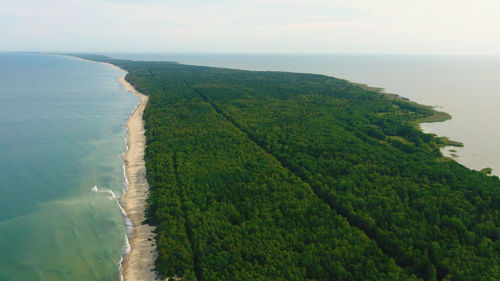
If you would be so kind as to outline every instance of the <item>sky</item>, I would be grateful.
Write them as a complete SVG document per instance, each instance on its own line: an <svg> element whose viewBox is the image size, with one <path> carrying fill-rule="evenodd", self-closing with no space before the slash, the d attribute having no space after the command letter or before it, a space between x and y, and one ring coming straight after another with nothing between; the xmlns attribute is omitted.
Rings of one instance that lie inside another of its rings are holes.
<svg viewBox="0 0 500 281"><path fill-rule="evenodd" d="M494 0L330 0L120 0L0 0L0 51L112 52L226 53L352 53L375 54L500 54L500 1Z"/></svg>

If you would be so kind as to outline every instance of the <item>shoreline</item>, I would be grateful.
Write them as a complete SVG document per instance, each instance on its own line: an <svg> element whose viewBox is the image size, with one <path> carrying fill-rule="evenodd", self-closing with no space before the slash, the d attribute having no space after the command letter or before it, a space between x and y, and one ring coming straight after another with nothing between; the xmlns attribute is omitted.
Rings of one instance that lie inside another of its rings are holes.
<svg viewBox="0 0 500 281"><path fill-rule="evenodd" d="M126 125L127 129L126 150L123 158L125 182L124 191L117 200L120 208L126 229L125 238L125 244L122 249L122 256L119 263L120 267L120 273L119 280L124 281L142 281L159 280L155 270L156 250L155 227L144 223L145 219L146 201L149 195L149 186L146 176L146 170L144 156L146 144L145 131L143 118L143 113L149 99L149 97L136 90L125 78L129 72L109 62L98 62L75 56L62 54L65 56L73 59L91 62L103 63L115 69L126 73L118 79L127 92L131 93L138 97L140 101L136 106L127 120Z"/></svg>
<svg viewBox="0 0 500 281"><path fill-rule="evenodd" d="M146 105L148 101L147 96L139 92L129 83L125 79L125 74L119 80L126 90L140 98L140 102L128 119L126 124L128 133L127 140L127 148L124 159L125 170L125 174L128 186L125 192L122 196L124 208L128 218L133 225L132 234L128 234L130 250L123 258L121 265L122 280L127 281L152 280L158 279L155 272L156 248L156 244L154 227L143 223L145 219L145 209L146 203L149 193L149 187L146 177L146 170L144 156L146 142L144 124L142 117ZM112 64L108 63L107 64L122 71L126 71Z"/></svg>
<svg viewBox="0 0 500 281"><path fill-rule="evenodd" d="M452 115L446 112L441 111L437 110L438 106L433 106L421 104L410 99L399 95L398 94L385 92L384 88L370 86L366 84L349 81L344 79L346 81L350 83L361 87L364 89L376 92L386 98L392 100L397 100L401 102L407 103L414 106L431 110L432 114L428 116L409 121L409 124L418 130L424 133L435 135L438 139L440 143L439 144L440 149L443 149L451 147L462 147L465 145L459 141L452 140L446 136L438 136L437 134L430 132L426 132L422 129L421 124L428 123L438 123L445 122L452 119Z"/></svg>

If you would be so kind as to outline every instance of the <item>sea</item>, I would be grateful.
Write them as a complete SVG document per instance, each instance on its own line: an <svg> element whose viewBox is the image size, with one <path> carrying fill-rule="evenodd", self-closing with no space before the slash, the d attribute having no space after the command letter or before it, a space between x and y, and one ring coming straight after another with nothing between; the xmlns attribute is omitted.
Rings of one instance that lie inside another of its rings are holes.
<svg viewBox="0 0 500 281"><path fill-rule="evenodd" d="M172 61L187 64L232 68L250 70L277 71L285 71L322 74L384 89L385 92L398 94L421 104L433 106L437 110L446 112L452 115L452 119L445 122L421 124L421 128L426 132L449 138L463 143L465 147L446 147L442 149L443 154L474 170L480 170L487 167L492 168L494 175L500 176L500 120L500 55L430 55L316 54L177 54L151 53L108 53L113 57L137 60L164 61Z"/></svg>
<svg viewBox="0 0 500 281"><path fill-rule="evenodd" d="M120 280L120 260L127 249L126 229L118 198L126 187L122 159L126 146L126 121L139 100L124 89L117 79L125 74L107 65L47 54L25 53L0 53L0 281L23 280ZM453 119L445 122L422 124L422 130L465 143L463 148L444 148L443 153L471 169L493 168L493 174L500 175L500 130L496 129L500 121L500 56L392 55L337 55L215 54L115 53L106 53L111 57L138 60L174 61L179 63L253 70L301 72L323 74L381 88L420 103L433 106L452 115Z"/></svg>
<svg viewBox="0 0 500 281"><path fill-rule="evenodd" d="M105 64L78 60L62 56L28 53L0 53L0 281L55 280L81 281L94 280L120 280L120 260L127 248L126 231L118 199L125 187L125 181L122 156L126 148L126 121L138 102L138 98L126 91L118 79L125 73Z"/></svg>

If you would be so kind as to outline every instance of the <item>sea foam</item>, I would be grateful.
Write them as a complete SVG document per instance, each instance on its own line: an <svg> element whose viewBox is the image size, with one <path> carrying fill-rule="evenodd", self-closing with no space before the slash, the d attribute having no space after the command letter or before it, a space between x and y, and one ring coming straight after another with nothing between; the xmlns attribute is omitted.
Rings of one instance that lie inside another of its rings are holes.
<svg viewBox="0 0 500 281"><path fill-rule="evenodd" d="M95 184L91 189L91 191L98 193L105 193L109 194L106 198L109 200L116 200L116 198L115 194L112 190L108 189L104 189L100 190Z"/></svg>

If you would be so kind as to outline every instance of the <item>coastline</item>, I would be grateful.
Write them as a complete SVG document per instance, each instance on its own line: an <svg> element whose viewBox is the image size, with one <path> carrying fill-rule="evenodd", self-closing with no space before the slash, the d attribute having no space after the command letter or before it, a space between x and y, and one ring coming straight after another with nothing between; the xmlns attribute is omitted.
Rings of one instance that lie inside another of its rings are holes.
<svg viewBox="0 0 500 281"><path fill-rule="evenodd" d="M428 116L409 121L409 124L418 130L422 132L431 134L436 135L439 141L438 145L442 150L447 148L460 147L464 146L463 142L452 140L446 136L438 136L431 132L427 132L422 129L421 124L426 123L439 123L447 121L452 119L452 117L449 113L437 110L438 106L432 106L421 104L417 102L410 100L409 98L403 97L397 94L385 92L384 88L368 86L367 84L360 83L344 80L350 83L361 87L366 90L373 91L383 96L388 99L392 100L396 100L402 102L407 103L414 106L430 110L433 114ZM457 155L452 157L455 158L459 156Z"/></svg>
<svg viewBox="0 0 500 281"><path fill-rule="evenodd" d="M155 280L157 279L154 269L154 265L156 257L156 243L154 237L154 227L143 223L145 219L145 207L149 192L149 187L146 177L146 171L144 157L144 153L146 142L144 131L143 112L148 101L148 97L140 93L129 83L125 80L125 76L121 76L120 81L125 89L140 98L140 102L131 115L126 124L128 131L127 143L128 148L124 156L125 174L128 183L128 187L122 198L125 211L133 226L132 232L129 236L130 251L124 258L122 262L122 277L124 281ZM124 70L114 65L108 64L123 71Z"/></svg>
<svg viewBox="0 0 500 281"><path fill-rule="evenodd" d="M124 192L119 198L118 203L121 210L126 228L126 241L122 251L122 258L120 261L120 273L119 280L124 281L142 281L159 280L156 274L155 268L156 252L155 227L144 223L145 218L146 201L149 195L149 186L146 176L146 170L144 156L146 144L145 131L143 118L143 113L149 99L149 97L136 90L125 78L128 72L125 70L109 62L101 62L115 69L126 73L118 79L125 89L125 90L137 96L140 100L126 122L127 132L127 147L123 157L124 165L125 186ZM62 55L73 59L91 62L97 62L76 56L62 54Z"/></svg>

